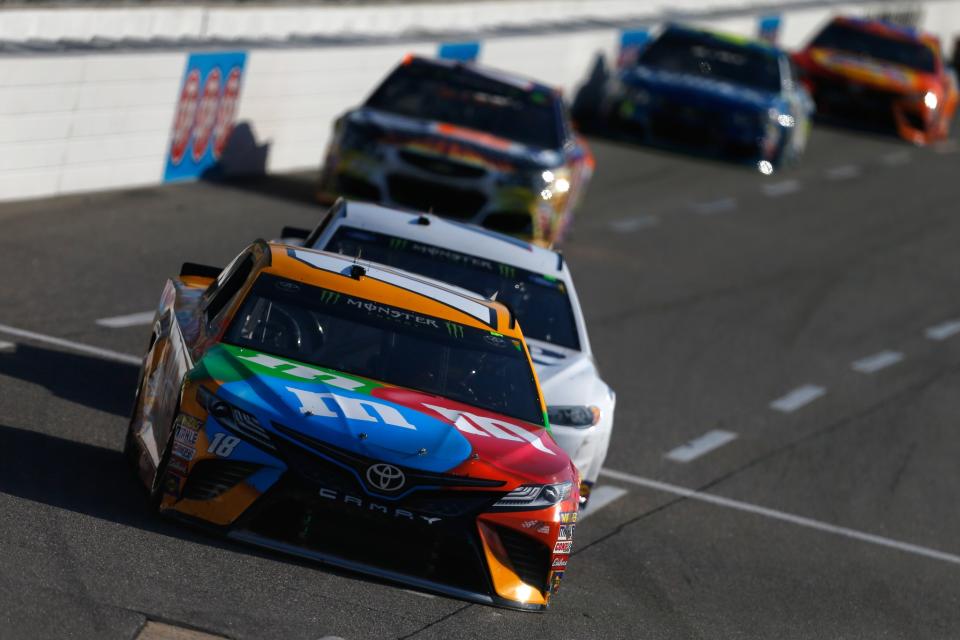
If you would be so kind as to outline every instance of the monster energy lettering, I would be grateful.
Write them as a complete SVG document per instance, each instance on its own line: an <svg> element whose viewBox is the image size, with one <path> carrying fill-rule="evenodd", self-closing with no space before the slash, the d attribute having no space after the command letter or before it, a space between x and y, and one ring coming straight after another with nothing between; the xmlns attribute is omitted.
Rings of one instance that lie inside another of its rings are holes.
<svg viewBox="0 0 960 640"><path fill-rule="evenodd" d="M451 322L445 322L446 327L449 335L453 337L459 338L463 338L464 334L463 327L455 323Z"/></svg>
<svg viewBox="0 0 960 640"><path fill-rule="evenodd" d="M323 304L329 304L338 302L340 297L340 293L331 291L322 291L320 299Z"/></svg>

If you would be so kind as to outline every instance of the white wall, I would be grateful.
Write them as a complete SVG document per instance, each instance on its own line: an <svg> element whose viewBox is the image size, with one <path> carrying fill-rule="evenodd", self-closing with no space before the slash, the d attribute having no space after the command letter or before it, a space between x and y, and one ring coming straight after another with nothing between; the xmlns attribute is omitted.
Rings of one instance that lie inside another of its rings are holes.
<svg viewBox="0 0 960 640"><path fill-rule="evenodd" d="M158 54L19 57L0 58L0 199L22 198L85 190L157 183L161 177L172 117L186 56L183 52Z"/></svg>
<svg viewBox="0 0 960 640"><path fill-rule="evenodd" d="M188 52L165 53L116 53L0 56L0 201L100 189L156 184L162 182L171 127ZM250 122L259 143L269 144L268 171L318 167L334 117L362 101L375 84L408 52L433 55L439 42L426 39L409 44L258 49L249 50L237 120ZM618 46L620 31L608 28L577 32L489 37L482 42L481 63L530 76L563 88L569 99L587 74L599 51L612 61ZM784 15L780 33L786 46L799 46L833 12L864 13L890 4L851 3L830 9L821 7L792 10ZM941 0L924 3L924 25L946 38L960 32L960 0ZM704 25L746 35L756 34L757 15L698 21ZM600 0L595 7L606 10L622 0ZM560 0L540 5L564 5ZM674 6L692 0L672 0Z"/></svg>

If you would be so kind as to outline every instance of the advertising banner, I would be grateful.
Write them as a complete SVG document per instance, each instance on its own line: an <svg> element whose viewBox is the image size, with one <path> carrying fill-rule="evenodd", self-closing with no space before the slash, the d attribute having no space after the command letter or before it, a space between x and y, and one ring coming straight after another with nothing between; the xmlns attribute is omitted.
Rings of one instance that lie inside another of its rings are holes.
<svg viewBox="0 0 960 640"><path fill-rule="evenodd" d="M192 53L188 58L175 113L164 176L166 182L195 178L202 175L219 161L233 127L241 89L247 52L214 52L210 53Z"/></svg>

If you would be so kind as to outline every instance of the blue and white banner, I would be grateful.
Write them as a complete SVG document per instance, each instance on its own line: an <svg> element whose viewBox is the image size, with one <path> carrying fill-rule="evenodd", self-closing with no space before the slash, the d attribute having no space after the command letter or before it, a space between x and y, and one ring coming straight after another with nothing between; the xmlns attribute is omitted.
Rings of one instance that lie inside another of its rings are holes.
<svg viewBox="0 0 960 640"><path fill-rule="evenodd" d="M218 162L232 130L239 100L247 52L217 52L213 53L193 53L188 57L173 124L164 177L166 182L199 177Z"/></svg>

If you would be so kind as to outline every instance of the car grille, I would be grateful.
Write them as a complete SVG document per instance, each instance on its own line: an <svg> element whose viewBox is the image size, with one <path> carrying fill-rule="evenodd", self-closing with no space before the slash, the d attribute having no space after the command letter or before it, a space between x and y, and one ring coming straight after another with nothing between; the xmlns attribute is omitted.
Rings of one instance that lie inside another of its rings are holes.
<svg viewBox="0 0 960 640"><path fill-rule="evenodd" d="M258 464L246 462L213 459L198 461L191 471L183 491L182 498L197 500L208 500L216 497L231 489L261 468Z"/></svg>
<svg viewBox="0 0 960 640"><path fill-rule="evenodd" d="M398 153L400 157L404 162L425 171L442 176L462 178L479 178L485 176L488 171L483 167L456 161L445 157L431 154L425 154L414 151L405 150Z"/></svg>
<svg viewBox="0 0 960 640"><path fill-rule="evenodd" d="M288 475L256 504L252 512L239 526L256 534L295 546L378 568L475 592L489 592L490 588L479 539L472 519L458 521L458 527L448 524L430 525L425 522L393 517L358 506L328 501L318 497L316 490L296 477Z"/></svg>
<svg viewBox="0 0 960 640"><path fill-rule="evenodd" d="M515 530L503 527L496 527L496 531L515 571L520 579L525 583L538 589L544 593L547 589L547 581L550 568L551 551L547 546L536 540Z"/></svg>
<svg viewBox="0 0 960 640"><path fill-rule="evenodd" d="M478 190L458 188L399 174L391 174L387 180L391 200L405 207L420 211L430 211L442 216L463 219L473 218L487 203L487 196Z"/></svg>
<svg viewBox="0 0 960 640"><path fill-rule="evenodd" d="M899 98L899 94L867 88L855 83L824 78L817 78L813 96L817 105L818 112L855 120L863 124L887 127L894 127L893 104Z"/></svg>

